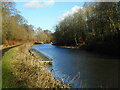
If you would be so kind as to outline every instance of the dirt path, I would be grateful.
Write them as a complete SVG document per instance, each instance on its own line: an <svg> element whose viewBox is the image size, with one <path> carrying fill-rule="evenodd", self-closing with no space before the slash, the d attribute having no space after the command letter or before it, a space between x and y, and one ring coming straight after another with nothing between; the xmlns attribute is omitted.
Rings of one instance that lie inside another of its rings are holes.
<svg viewBox="0 0 120 90"><path fill-rule="evenodd" d="M0 60L2 60L2 57L4 54L6 52L10 49L21 45L22 44L10 47L0 50Z"/></svg>

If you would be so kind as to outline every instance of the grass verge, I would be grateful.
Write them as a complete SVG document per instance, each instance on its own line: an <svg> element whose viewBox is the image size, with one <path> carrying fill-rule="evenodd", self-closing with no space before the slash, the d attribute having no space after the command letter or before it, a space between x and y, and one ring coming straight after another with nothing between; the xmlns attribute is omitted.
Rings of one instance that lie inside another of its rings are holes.
<svg viewBox="0 0 120 90"><path fill-rule="evenodd" d="M19 47L14 47L16 48L13 48L6 52L2 58L2 88L17 88L24 87L24 85L17 83L17 79L19 79L17 77L13 75L13 72L15 72L15 69L12 64L14 61L13 56L16 52L18 48Z"/></svg>

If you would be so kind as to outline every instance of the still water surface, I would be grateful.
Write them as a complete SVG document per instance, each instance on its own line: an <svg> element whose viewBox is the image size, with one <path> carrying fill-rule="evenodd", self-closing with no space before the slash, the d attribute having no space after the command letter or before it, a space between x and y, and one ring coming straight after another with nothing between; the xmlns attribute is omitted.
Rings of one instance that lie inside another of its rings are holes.
<svg viewBox="0 0 120 90"><path fill-rule="evenodd" d="M33 49L34 48L45 55L53 59L53 65L52 67L54 71L53 72L56 76L63 77L64 77L65 82L70 82L80 71L80 78L76 77L77 78L76 82L74 79L73 85L74 83L73 87L90 87L94 88L99 87L107 87L111 88L118 87L118 71L119 59L111 57L101 55L94 53L88 52L83 50L75 49L60 48L56 46L49 44L39 44L37 45L33 45Z"/></svg>

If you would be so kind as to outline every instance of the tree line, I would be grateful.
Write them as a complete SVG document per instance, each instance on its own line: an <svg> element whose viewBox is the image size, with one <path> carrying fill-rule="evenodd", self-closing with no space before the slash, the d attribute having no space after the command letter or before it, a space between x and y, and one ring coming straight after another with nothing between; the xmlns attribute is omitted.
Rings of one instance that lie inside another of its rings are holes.
<svg viewBox="0 0 120 90"><path fill-rule="evenodd" d="M83 8L79 9L79 11L78 12L73 14L74 15L68 15L68 16L63 19L65 20L60 21L58 25L56 25L54 36L54 40L56 44L56 45L81 46L86 46L92 49L96 49L101 47L110 49L111 48L116 48L115 50L119 48L120 44L120 2L89 2L84 4Z"/></svg>
<svg viewBox="0 0 120 90"><path fill-rule="evenodd" d="M25 42L27 41L30 42L38 42L49 43L51 41L52 37L52 33L48 30L42 30L41 28L37 28L37 30L33 25L29 25L27 20L21 15L20 16L20 12L15 8L16 3L14 2L2 2L2 7L1 11L2 10L0 14L2 15L2 31L1 29L2 35L1 33L0 37L2 41L1 44L12 45Z"/></svg>

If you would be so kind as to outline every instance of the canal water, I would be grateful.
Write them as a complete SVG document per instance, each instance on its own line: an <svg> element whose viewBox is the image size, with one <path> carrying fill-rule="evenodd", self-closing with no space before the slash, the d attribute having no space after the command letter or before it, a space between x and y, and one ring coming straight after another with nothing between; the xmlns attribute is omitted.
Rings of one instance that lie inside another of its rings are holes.
<svg viewBox="0 0 120 90"><path fill-rule="evenodd" d="M53 60L53 63L51 69L52 67L53 71L52 73L59 79L60 79L64 80L67 84L67 82L71 83L73 87L80 88L95 88L100 87L110 88L114 88L118 87L118 83L119 59L115 58L116 57L106 56L102 55L78 49L74 49L60 48L56 46L49 44L36 44L38 45L33 45L32 47L40 52L45 55L49 57Z"/></svg>

